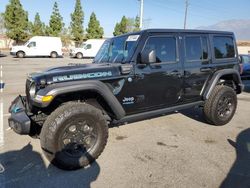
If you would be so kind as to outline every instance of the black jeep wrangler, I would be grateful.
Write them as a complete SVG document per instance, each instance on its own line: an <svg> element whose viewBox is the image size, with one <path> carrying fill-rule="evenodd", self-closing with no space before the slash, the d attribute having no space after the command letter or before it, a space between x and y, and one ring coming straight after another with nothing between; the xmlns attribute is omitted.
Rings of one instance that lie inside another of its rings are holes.
<svg viewBox="0 0 250 188"><path fill-rule="evenodd" d="M150 118L169 112L197 106L203 107L204 115L208 123L215 125L224 125L232 119L237 106L237 94L241 93L243 86L239 74L239 61L234 34L230 32L187 30L150 29L115 37L105 41L94 60L92 64L73 65L49 69L41 73L34 73L29 75L26 82L26 96L19 96L14 100L9 109L11 116L9 120L9 125L16 133L39 137L42 149L48 159L58 167L66 169L75 169L83 167L94 161L102 152L107 142L108 136L108 126Z"/></svg>

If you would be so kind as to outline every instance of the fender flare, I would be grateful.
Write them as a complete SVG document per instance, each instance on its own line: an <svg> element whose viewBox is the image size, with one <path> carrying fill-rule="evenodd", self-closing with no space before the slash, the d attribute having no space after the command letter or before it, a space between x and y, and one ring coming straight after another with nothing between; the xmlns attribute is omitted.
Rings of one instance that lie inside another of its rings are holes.
<svg viewBox="0 0 250 188"><path fill-rule="evenodd" d="M217 71L213 74L213 76L209 80L205 86L202 93L203 93L202 95L204 100L207 100L211 94L213 90L217 84L219 80L222 76L228 75L232 75L233 77L233 79L237 87L237 94L241 93L244 87L244 85L242 83L240 75L238 71L234 69L225 69Z"/></svg>
<svg viewBox="0 0 250 188"><path fill-rule="evenodd" d="M38 91L37 95L44 96L48 95L52 95L53 97L54 98L62 94L73 93L71 92L88 91L92 91L98 93L107 103L113 112L115 116L118 120L125 116L125 112L122 106L114 95L111 91L103 82L95 80L90 80L86 81L79 81L69 82L57 83L50 85L43 89ZM48 107L51 102L49 103L44 103L43 102L42 107Z"/></svg>

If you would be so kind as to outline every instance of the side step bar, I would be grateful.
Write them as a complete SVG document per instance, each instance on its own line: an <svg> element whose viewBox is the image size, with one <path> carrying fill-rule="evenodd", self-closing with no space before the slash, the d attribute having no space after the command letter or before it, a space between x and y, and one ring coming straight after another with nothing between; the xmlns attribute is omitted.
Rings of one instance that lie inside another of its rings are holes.
<svg viewBox="0 0 250 188"><path fill-rule="evenodd" d="M119 120L115 120L110 124L118 125L116 124L121 124L130 122L134 122L142 120L148 119L171 112L172 112L185 109L190 108L197 106L203 105L204 103L204 101L199 101L197 102L186 104L170 107L167 108L154 110L132 115L126 116L123 118Z"/></svg>

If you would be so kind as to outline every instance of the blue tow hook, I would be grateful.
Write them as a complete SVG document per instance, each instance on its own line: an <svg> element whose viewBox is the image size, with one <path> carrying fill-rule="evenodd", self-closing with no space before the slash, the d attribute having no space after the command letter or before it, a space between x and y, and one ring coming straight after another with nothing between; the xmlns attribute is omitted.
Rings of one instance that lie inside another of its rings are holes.
<svg viewBox="0 0 250 188"><path fill-rule="evenodd" d="M16 113L20 111L22 109L18 107L16 107L11 111L14 113Z"/></svg>

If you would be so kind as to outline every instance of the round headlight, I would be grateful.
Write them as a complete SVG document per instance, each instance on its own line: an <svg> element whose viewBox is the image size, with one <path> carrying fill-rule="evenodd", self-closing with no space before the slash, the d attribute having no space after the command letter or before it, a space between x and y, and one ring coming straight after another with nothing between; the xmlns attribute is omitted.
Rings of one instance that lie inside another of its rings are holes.
<svg viewBox="0 0 250 188"><path fill-rule="evenodd" d="M35 97L36 91L36 87L35 83L32 83L30 86L30 88L29 93L31 97Z"/></svg>

